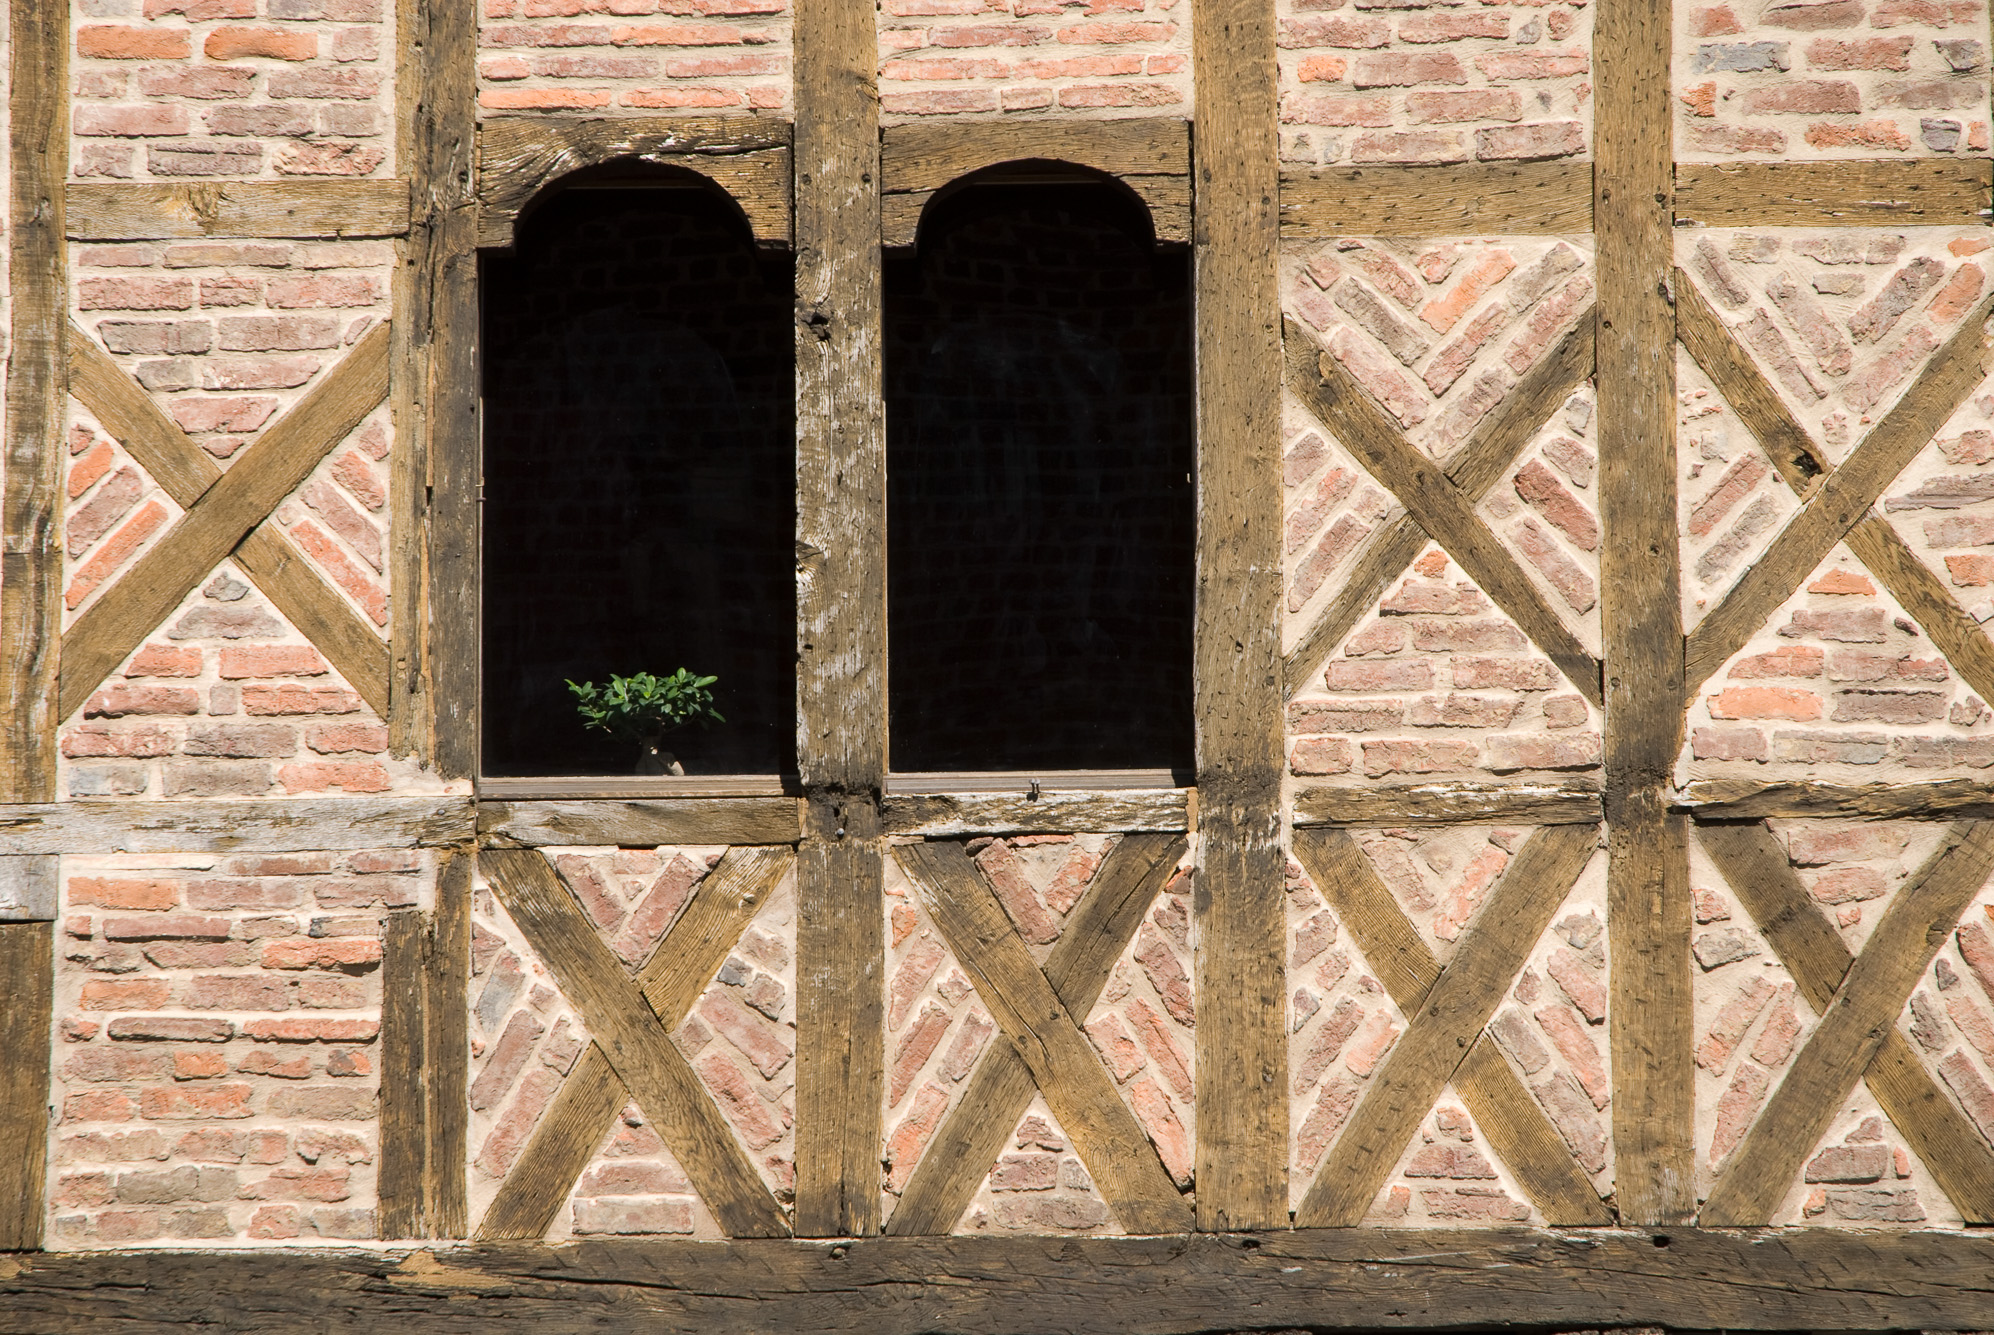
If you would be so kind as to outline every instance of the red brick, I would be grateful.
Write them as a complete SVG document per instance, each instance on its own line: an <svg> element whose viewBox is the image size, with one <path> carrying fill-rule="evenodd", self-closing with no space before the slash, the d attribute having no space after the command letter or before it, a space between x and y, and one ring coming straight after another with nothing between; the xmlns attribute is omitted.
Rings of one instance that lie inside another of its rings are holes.
<svg viewBox="0 0 1994 1335"><path fill-rule="evenodd" d="M1708 699L1711 716L1718 719L1777 719L1806 722L1822 716L1822 702L1818 695L1805 689L1774 687L1728 687Z"/></svg>
<svg viewBox="0 0 1994 1335"><path fill-rule="evenodd" d="M1463 84L1467 82L1467 73L1452 53L1392 53L1358 57L1353 68L1352 81L1354 87L1401 86L1426 83Z"/></svg>
<svg viewBox="0 0 1994 1335"><path fill-rule="evenodd" d="M233 924L231 918L182 915L149 915L142 917L106 917L102 926L102 934L105 940L221 940L229 936Z"/></svg>
<svg viewBox="0 0 1994 1335"><path fill-rule="evenodd" d="M75 1050L61 1066L63 1078L72 1081L105 1083L167 1079L171 1064L171 1053L162 1050L106 1048L101 1046L85 1046Z"/></svg>
<svg viewBox="0 0 1994 1335"><path fill-rule="evenodd" d="M309 645L232 645L221 648L219 674L224 679L237 679L280 676L315 676L327 673L329 668L322 656Z"/></svg>
<svg viewBox="0 0 1994 1335"><path fill-rule="evenodd" d="M1130 1102L1136 1115L1174 1181L1181 1190L1190 1186L1192 1179L1192 1151L1189 1134L1172 1107L1167 1095L1151 1081L1140 1078L1129 1087Z"/></svg>
<svg viewBox="0 0 1994 1335"><path fill-rule="evenodd" d="M739 1068L720 1051L706 1053L697 1063L695 1068L727 1117L751 1149L764 1149L781 1139L783 1132L769 1111L769 1107L756 1093Z"/></svg>
<svg viewBox="0 0 1994 1335"><path fill-rule="evenodd" d="M1350 744L1345 738L1332 738L1309 738L1298 741L1291 752L1289 765L1292 772L1303 776L1347 773L1353 766L1353 752Z"/></svg>
<svg viewBox="0 0 1994 1335"><path fill-rule="evenodd" d="M284 970L319 969L352 969L379 963L382 957L382 944L379 939L367 937L298 937L265 942L260 960L264 967Z"/></svg>
<svg viewBox="0 0 1994 1335"><path fill-rule="evenodd" d="M1692 754L1694 758L1723 761L1748 761L1764 763L1770 759L1767 739L1762 731L1750 728L1713 728L1699 727L1692 730Z"/></svg>
<svg viewBox="0 0 1994 1335"><path fill-rule="evenodd" d="M1488 127L1476 130L1476 157L1483 160L1536 160L1576 155L1585 149L1583 125L1578 121L1566 120L1507 126Z"/></svg>
<svg viewBox="0 0 1994 1335"><path fill-rule="evenodd" d="M191 55L190 30L178 28L144 28L121 25L87 25L78 29L76 35L76 52L79 57L99 59L180 59Z"/></svg>
<svg viewBox="0 0 1994 1335"><path fill-rule="evenodd" d="M1721 1009L1697 1050L1696 1063L1703 1069L1720 1073L1726 1068L1739 1043L1776 992L1774 984L1762 977L1753 977Z"/></svg>
<svg viewBox="0 0 1994 1335"><path fill-rule="evenodd" d="M108 1037L113 1041L165 1041L219 1043L228 1041L234 1034L234 1026L229 1020L162 1016L135 1016L111 1021L107 1027Z"/></svg>
<svg viewBox="0 0 1994 1335"><path fill-rule="evenodd" d="M1861 124L1820 123L1810 126L1804 137L1809 145L1819 148L1846 147L1902 151L1911 147L1910 138L1891 121L1880 120Z"/></svg>
<svg viewBox="0 0 1994 1335"><path fill-rule="evenodd" d="M1569 53L1504 52L1484 55L1477 58L1475 64L1491 80L1529 80L1559 78L1588 73L1590 59L1583 53Z"/></svg>
<svg viewBox="0 0 1994 1335"><path fill-rule="evenodd" d="M191 1087L157 1086L140 1090L140 1115L147 1120L174 1120L239 1119L253 1115L251 1104L253 1087L246 1084L217 1084Z"/></svg>
<svg viewBox="0 0 1994 1335"><path fill-rule="evenodd" d="M1192 1078L1183 1054L1168 1022L1138 996L1129 1002L1126 1014L1144 1048L1160 1073L1180 1099L1189 1100L1193 1098Z"/></svg>
<svg viewBox="0 0 1994 1335"><path fill-rule="evenodd" d="M313 686L286 683L271 685L251 685L243 688L242 703L246 713L257 716L288 716L318 714L345 714L357 712L362 706L359 697L351 691L335 686Z"/></svg>
<svg viewBox="0 0 1994 1335"><path fill-rule="evenodd" d="M84 1122L121 1122L133 1120L139 1107L131 1097L121 1091L102 1090L65 1094L60 1120L65 1124Z"/></svg>
<svg viewBox="0 0 1994 1335"><path fill-rule="evenodd" d="M1879 70L1908 71L1913 39L1909 36L1841 41L1823 38L1810 42L1806 50L1807 58L1813 68L1824 70Z"/></svg>
<svg viewBox="0 0 1994 1335"><path fill-rule="evenodd" d="M171 991L170 983L156 979L133 979L129 980L91 980L84 984L81 993L81 1007L87 1011L155 1010L167 1004Z"/></svg>
<svg viewBox="0 0 1994 1335"><path fill-rule="evenodd" d="M204 54L211 60L226 61L248 58L264 58L295 62L315 59L319 55L317 36L311 33L294 30L231 26L210 30L203 46Z"/></svg>
<svg viewBox="0 0 1994 1335"><path fill-rule="evenodd" d="M903 1190L919 1159L922 1150L937 1128L948 1106L949 1096L940 1086L927 1082L916 1094L907 1114L897 1124L888 1140L886 1151L888 1191Z"/></svg>

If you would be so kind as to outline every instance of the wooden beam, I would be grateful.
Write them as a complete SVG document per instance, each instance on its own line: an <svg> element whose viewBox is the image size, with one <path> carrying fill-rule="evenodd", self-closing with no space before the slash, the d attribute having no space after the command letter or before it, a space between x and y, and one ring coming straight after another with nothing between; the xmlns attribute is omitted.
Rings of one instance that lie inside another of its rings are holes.
<svg viewBox="0 0 1994 1335"><path fill-rule="evenodd" d="M0 855L205 852L254 853L404 848L455 844L475 837L474 815L468 799L453 796L410 798L354 796L212 801L88 800L41 804L0 805Z"/></svg>
<svg viewBox="0 0 1994 1335"><path fill-rule="evenodd" d="M1366 1093L1326 1155L1295 1216L1297 1226L1354 1226L1365 1216L1419 1126L1482 1033L1521 968L1599 845L1595 826L1553 826L1532 834L1490 891L1480 911L1466 926L1447 965L1434 971L1423 988L1413 980L1433 960L1403 955L1390 966L1366 959L1401 975L1394 990L1408 995L1408 1028L1387 1053ZM1368 919L1374 927L1390 925L1377 910L1392 905L1390 897L1360 896L1364 881L1345 875L1320 886L1346 918ZM1375 929L1364 934L1376 944L1385 934ZM1349 853L1357 850L1346 834L1339 837ZM1604 1210L1595 1210L1591 1217L1605 1223Z"/></svg>
<svg viewBox="0 0 1994 1335"><path fill-rule="evenodd" d="M620 776L480 777L475 788L480 800L518 802L588 799L637 800L671 800L691 797L718 798L797 796L794 778L776 775L730 775L722 776Z"/></svg>
<svg viewBox="0 0 1994 1335"><path fill-rule="evenodd" d="M1570 779L1552 782L1511 784L1438 781L1424 784L1308 787L1295 792L1292 821L1297 826L1385 827L1495 823L1516 825L1597 824L1602 814L1601 790L1595 780Z"/></svg>
<svg viewBox="0 0 1994 1335"><path fill-rule="evenodd" d="M1200 94L1194 163L1199 209L1194 256L1197 413L1197 547L1194 628L1194 708L1200 816L1195 914L1198 1021L1195 1051L1197 1224L1201 1229L1280 1228L1288 1224L1289 1124L1281 790L1285 766L1281 681L1281 325L1278 275L1279 209L1276 19L1274 0L1192 0L1192 73Z"/></svg>
<svg viewBox="0 0 1994 1335"><path fill-rule="evenodd" d="M1343 236L1410 236L1554 235L1589 232L1593 227L1593 167L1589 162L1551 161L1514 164L1334 167L1281 173L1281 238L1301 240Z"/></svg>
<svg viewBox="0 0 1994 1335"><path fill-rule="evenodd" d="M220 238L351 239L401 236L409 230L409 181L401 179L297 180L191 182L167 184L123 182L70 183L66 187L66 236L79 241L150 240Z"/></svg>
<svg viewBox="0 0 1994 1335"><path fill-rule="evenodd" d="M69 168L69 9L39 0L10 0L7 40L11 55L8 91L8 263L6 276L9 322L0 467L0 801L41 802L57 797L56 705L63 571L61 540L64 418L64 311L68 305L63 183Z"/></svg>
<svg viewBox="0 0 1994 1335"><path fill-rule="evenodd" d="M540 192L567 174L620 159L679 167L704 175L724 189L742 210L759 242L788 243L791 234L790 128L787 122L751 116L611 117L499 116L486 119L478 129L478 246L511 247L519 216Z"/></svg>
<svg viewBox="0 0 1994 1335"><path fill-rule="evenodd" d="M389 711L389 652L377 632L322 578L272 520L266 519L234 550L235 560L285 617L318 648L375 713L385 718ZM67 344L70 391L184 511L191 508L223 475L222 468L164 413L156 400L133 381L88 334L71 324Z"/></svg>
<svg viewBox="0 0 1994 1335"><path fill-rule="evenodd" d="M788 844L800 839L799 804L795 798L691 798L649 801L582 800L478 803L478 830L489 842L522 846L597 846L652 847L675 843L747 845Z"/></svg>
<svg viewBox="0 0 1994 1335"><path fill-rule="evenodd" d="M0 855L0 922L52 921L57 915L60 879L60 857L53 854Z"/></svg>
<svg viewBox="0 0 1994 1335"><path fill-rule="evenodd" d="M1994 822L1964 822L1954 825L1932 855L1894 895L1830 1000L1818 1008L1821 1018L1758 1118L1722 1167L1698 1216L1703 1224L1722 1227L1767 1225L1794 1181L1896 1023L1918 981L1994 868ZM1986 1204L1987 1183L1982 1183L1978 1197L1963 1204L1979 1214ZM1750 902L1754 889L1734 887ZM1909 1138L1917 1133L1898 1127Z"/></svg>
<svg viewBox="0 0 1994 1335"><path fill-rule="evenodd" d="M1547 356L1534 364L1442 467L1447 476L1477 503L1506 474L1551 414L1594 372L1594 316L1589 310ZM1292 699L1324 665L1357 622L1371 610L1429 540L1412 516L1403 513L1366 540L1337 592L1283 661L1285 695Z"/></svg>
<svg viewBox="0 0 1994 1335"><path fill-rule="evenodd" d="M1189 830L1195 790L1175 788L1097 793L1047 791L1033 797L1018 793L943 793L886 797L883 804L884 829L888 835L920 835L931 838L963 837L973 835L1032 833L1100 833Z"/></svg>
<svg viewBox="0 0 1994 1335"><path fill-rule="evenodd" d="M62 639L58 713L65 719L83 707L91 692L240 544L387 395L389 325L376 325L282 417L264 432L167 532L76 618Z"/></svg>
<svg viewBox="0 0 1994 1335"><path fill-rule="evenodd" d="M1143 1335L1237 1328L1244 1313L1258 1329L1410 1330L1663 1328L1790 1331L1963 1330L1982 1327L1994 1295L1994 1238L1983 1232L1817 1229L1759 1232L1726 1230L1360 1229L1152 1238L1018 1237L891 1238L830 1243L594 1239L584 1245L522 1245L438 1251L265 1249L228 1254L172 1249L62 1253L11 1258L0 1269L0 1305L46 1335L142 1335L210 1322L223 1309L262 1329L411 1327L441 1335L582 1335L607 1329L678 1329L728 1335L795 1329L819 1335L911 1335L943 1329L967 1335Z"/></svg>
<svg viewBox="0 0 1994 1335"><path fill-rule="evenodd" d="M390 910L384 922L381 977L380 1080L377 1230L383 1240L427 1237L424 1186L429 1137L427 1101L424 1086L428 1024L425 983L428 930L421 909Z"/></svg>
<svg viewBox="0 0 1994 1335"><path fill-rule="evenodd" d="M1352 376L1296 323L1289 320L1286 344L1287 384L1305 406L1406 509L1407 515L1440 545L1591 703L1601 704L1600 666L1475 510L1476 497L1451 479L1441 467L1406 441Z"/></svg>
<svg viewBox="0 0 1994 1335"><path fill-rule="evenodd" d="M548 967L605 1058L661 1136L723 1231L730 1237L773 1237L788 1234L788 1223L734 1133L687 1062L547 859L537 850L487 850L479 861L501 903Z"/></svg>
<svg viewBox="0 0 1994 1335"><path fill-rule="evenodd" d="M1925 363L1923 371L1885 416L1825 479L1764 552L1690 634L1685 645L1685 688L1693 692L1735 654L1829 553L1868 514L1875 502L1981 383L1994 361L1994 338L1984 326L1994 311L1994 295L1982 300L1946 344Z"/></svg>
<svg viewBox="0 0 1994 1335"><path fill-rule="evenodd" d="M48 1149L54 953L53 924L46 922L0 922L0 1252L31 1250L42 1246L45 1218L44 1184L48 1170Z"/></svg>
<svg viewBox="0 0 1994 1335"><path fill-rule="evenodd" d="M1681 163L1673 169L1677 218L1709 226L1876 227L1985 225L1994 183L1994 164L1984 160L1923 159L1786 162Z"/></svg>
<svg viewBox="0 0 1994 1335"><path fill-rule="evenodd" d="M1855 959L1852 953L1794 871L1784 847L1761 822L1742 822L1702 827L1698 837L1796 982L1810 1009L1826 1016ZM1994 1149L1938 1086L1931 1073L1897 1029L1894 1015L1882 1027L1881 1042L1862 1077L1880 1106L1968 1223L1994 1222Z"/></svg>
<svg viewBox="0 0 1994 1335"><path fill-rule="evenodd" d="M1813 782L1778 782L1742 779L1701 779L1684 784L1674 803L1700 821L1756 819L1942 820L1994 818L1994 795L1983 780L1956 779L1919 784L1842 785Z"/></svg>
<svg viewBox="0 0 1994 1335"><path fill-rule="evenodd" d="M1610 1212L1520 1079L1486 1033L1476 1033L1451 1078L1479 1128L1542 1215L1554 1225L1601 1226L1612 1223ZM1296 857L1332 904L1403 1014L1419 1013L1442 972L1441 966L1355 841L1340 830L1298 831L1293 845Z"/></svg>
<svg viewBox="0 0 1994 1335"><path fill-rule="evenodd" d="M973 980L977 995L1029 1073L1120 1226L1132 1235L1187 1232L1192 1222L1191 1211L1079 1024L1087 1017L1068 1008L1046 974L1035 963L1004 908L959 842L935 842L898 846L894 854L958 962Z"/></svg>
<svg viewBox="0 0 1994 1335"><path fill-rule="evenodd" d="M1694 1080L1688 867L1684 822L1667 810L1668 786L1685 727L1676 454L1675 321L1667 290L1673 262L1671 10L1667 0L1603 0L1594 13L1594 210L1598 294L1597 423L1601 523L1600 609L1605 682L1604 803L1609 840L1608 892L1609 1026L1617 1207L1623 1224L1659 1224L1687 1219L1695 1207Z"/></svg>
<svg viewBox="0 0 1994 1335"><path fill-rule="evenodd" d="M996 1045L986 1048L959 1100L938 1127L911 1175L887 1224L889 1234L945 1234L954 1229L1039 1088L1030 1069L1014 1046ZM1163 884L1182 856L1187 841L1181 836L1141 834L1122 839L1105 859L1068 918L1068 925L1047 956L1044 975L1069 1015L1090 1015L1116 964Z"/></svg>
<svg viewBox="0 0 1994 1335"><path fill-rule="evenodd" d="M879 1231L884 1074L884 849L880 811L886 765L885 638L885 434L882 369L880 152L875 7L869 0L798 0L794 11L797 460L797 745L805 805L798 868L796 1230L805 1235L856 1236Z"/></svg>
<svg viewBox="0 0 1994 1335"><path fill-rule="evenodd" d="M465 1174L469 1156L469 1114L467 1087L471 1056L468 1024L471 965L473 852L463 845L442 854L437 874L436 903L430 916L423 983L426 1019L424 1086L427 1137L423 1190L427 1235L440 1238L462 1238L468 1233L468 1207Z"/></svg>

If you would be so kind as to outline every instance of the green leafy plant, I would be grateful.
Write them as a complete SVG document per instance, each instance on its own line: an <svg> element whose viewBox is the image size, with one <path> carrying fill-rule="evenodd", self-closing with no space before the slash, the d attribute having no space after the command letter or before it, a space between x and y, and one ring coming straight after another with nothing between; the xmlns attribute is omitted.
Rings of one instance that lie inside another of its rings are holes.
<svg viewBox="0 0 1994 1335"><path fill-rule="evenodd" d="M612 676L606 684L567 682L586 727L644 743L653 743L663 736L693 722L703 725L726 721L714 705L710 687L718 679L713 676L697 676L682 667L667 677L642 672L627 676Z"/></svg>

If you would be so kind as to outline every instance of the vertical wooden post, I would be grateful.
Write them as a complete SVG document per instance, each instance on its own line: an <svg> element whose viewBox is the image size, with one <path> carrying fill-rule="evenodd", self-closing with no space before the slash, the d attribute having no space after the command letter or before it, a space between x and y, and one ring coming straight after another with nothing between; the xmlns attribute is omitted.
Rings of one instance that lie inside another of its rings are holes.
<svg viewBox="0 0 1994 1335"><path fill-rule="evenodd" d="M469 777L478 763L476 702L479 658L478 499L481 482L477 337L478 317L475 186L476 98L476 6L463 0L422 0L403 23L399 78L409 90L397 108L410 125L398 142L412 184L407 274L398 297L394 400L397 429L391 491L393 508L393 642L390 727L395 748L430 758L443 778Z"/></svg>
<svg viewBox="0 0 1994 1335"><path fill-rule="evenodd" d="M0 1251L40 1248L43 1238L52 1031L53 924L49 922L0 922Z"/></svg>
<svg viewBox="0 0 1994 1335"><path fill-rule="evenodd" d="M466 847L449 851L440 869L427 949L424 1010L426 1020L424 1081L427 1140L424 1174L424 1196L428 1236L459 1239L468 1235L467 1179L469 1110L467 1085L470 1056L468 989L471 970L473 849Z"/></svg>
<svg viewBox="0 0 1994 1335"><path fill-rule="evenodd" d="M8 146L10 238L6 291L11 304L5 404L4 496L0 496L0 802L42 802L56 798L56 696L62 557L59 543L64 399L65 262L62 194L68 159L69 6L40 0L11 0L8 36L11 46Z"/></svg>
<svg viewBox="0 0 1994 1335"><path fill-rule="evenodd" d="M796 1232L813 1236L860 1235L879 1231L883 1069L883 853L879 810L885 770L884 435L882 395L879 148L874 5L867 0L798 0L795 19L795 207L797 322L798 763L807 801L797 865L799 895Z"/></svg>
<svg viewBox="0 0 1994 1335"><path fill-rule="evenodd" d="M408 908L390 911L384 924L380 1043L380 1103L377 1214L378 1235L385 1240L426 1237L423 1184L427 1142L427 1112L423 1088L427 1026L423 1010L427 935L422 911Z"/></svg>
<svg viewBox="0 0 1994 1335"><path fill-rule="evenodd" d="M1198 549L1195 667L1196 772L1199 789L1197 1103L1197 1222L1204 1229L1274 1228L1288 1225L1288 1105L1284 994L1284 852L1281 842L1282 709L1280 640L1281 512L1279 457L1281 334L1278 283L1278 175L1274 6L1270 0L1195 0L1193 68L1199 108L1194 147L1198 440L1197 467Z"/></svg>
<svg viewBox="0 0 1994 1335"><path fill-rule="evenodd" d="M1595 14L1595 216L1599 301L1597 365L1601 509L1606 538L1602 548L1601 592L1605 687L1605 815L1609 833L1608 913L1616 1196L1623 1224L1683 1221L1694 1211L1693 1044L1689 951L1690 915L1685 824L1667 809L1671 772L1681 744L1684 712L1676 489L1674 316L1669 288L1672 266L1671 12L1666 0L1603 0Z"/></svg>

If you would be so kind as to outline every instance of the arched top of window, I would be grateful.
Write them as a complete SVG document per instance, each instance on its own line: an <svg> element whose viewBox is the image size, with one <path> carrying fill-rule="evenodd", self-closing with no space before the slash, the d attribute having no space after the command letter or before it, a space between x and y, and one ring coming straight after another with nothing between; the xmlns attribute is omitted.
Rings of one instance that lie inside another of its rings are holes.
<svg viewBox="0 0 1994 1335"><path fill-rule="evenodd" d="M1036 207L1030 201L1066 200L1068 208L1082 208L1100 223L1122 232L1131 242L1146 248L1156 244L1156 229L1149 206L1126 182L1107 172L1071 162L1047 159L1022 159L995 164L957 177L932 195L923 207L915 237L916 251L992 215Z"/></svg>

